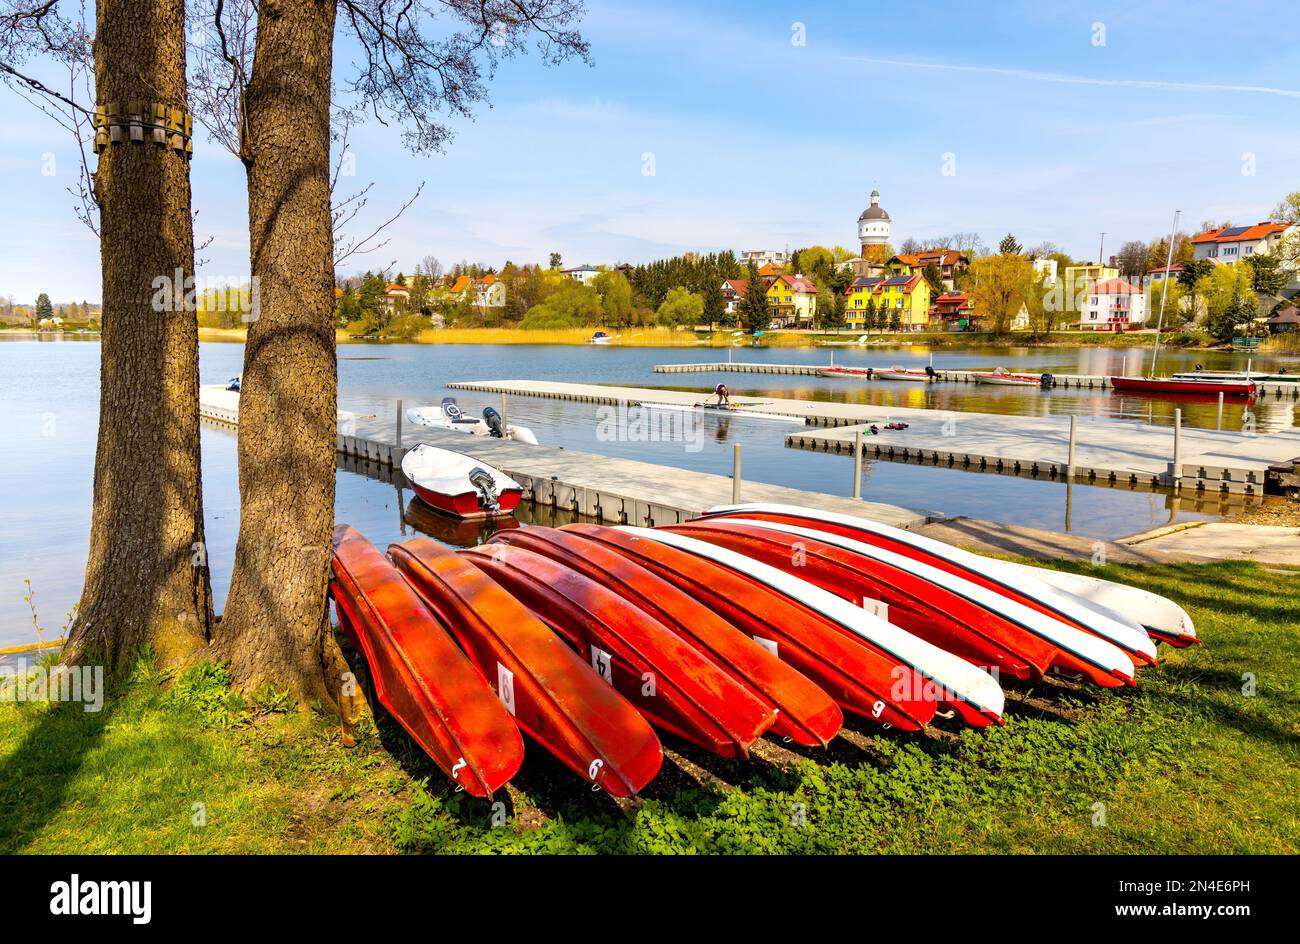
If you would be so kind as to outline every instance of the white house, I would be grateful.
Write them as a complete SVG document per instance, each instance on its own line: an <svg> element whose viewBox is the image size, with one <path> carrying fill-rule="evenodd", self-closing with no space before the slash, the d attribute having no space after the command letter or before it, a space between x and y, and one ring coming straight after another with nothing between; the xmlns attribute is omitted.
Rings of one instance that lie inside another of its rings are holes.
<svg viewBox="0 0 1300 944"><path fill-rule="evenodd" d="M1272 252L1295 225L1265 221L1252 225L1222 227L1204 232L1191 239L1195 260L1212 259L1221 262L1236 262L1257 254Z"/></svg>
<svg viewBox="0 0 1300 944"><path fill-rule="evenodd" d="M748 263L753 262L756 268L761 268L766 265L772 264L782 268L789 262L789 253L784 250L760 250L742 250L740 260L741 266L745 267Z"/></svg>
<svg viewBox="0 0 1300 944"><path fill-rule="evenodd" d="M1080 328L1087 330L1121 331L1142 326L1147 318L1147 300L1143 289L1119 278L1112 278L1096 284L1085 298L1080 308Z"/></svg>
<svg viewBox="0 0 1300 944"><path fill-rule="evenodd" d="M599 275L600 271L597 267L589 265L583 265L572 268L563 270L563 274L568 278L581 283L587 285Z"/></svg>

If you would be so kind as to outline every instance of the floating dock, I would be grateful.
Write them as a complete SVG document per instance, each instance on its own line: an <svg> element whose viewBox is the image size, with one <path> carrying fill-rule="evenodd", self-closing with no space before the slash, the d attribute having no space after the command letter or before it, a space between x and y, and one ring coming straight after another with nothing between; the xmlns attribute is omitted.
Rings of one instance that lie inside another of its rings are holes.
<svg viewBox="0 0 1300 944"><path fill-rule="evenodd" d="M655 373L744 373L801 376L816 376L819 370L836 366L850 366L856 369L888 370L893 364L863 365L855 363L849 365L823 364L781 364L754 362L730 362L660 364L653 367ZM1106 375L1085 375L1063 374L1052 372L1053 382L1056 387L1103 389L1110 388L1110 377ZM1300 398L1300 382L1257 382L1258 396L1267 395L1295 399ZM989 372L935 367L935 383L975 383L978 376ZM883 380L879 383L895 385L904 382ZM864 383L876 383L862 378Z"/></svg>
<svg viewBox="0 0 1300 944"><path fill-rule="evenodd" d="M1027 476L1066 477L1070 450L1070 416L1029 417L778 398L732 397L732 404L749 412L801 418L806 425L829 429L798 431L785 437L787 447L851 454L855 433L875 423L880 433L864 436L864 456L887 461L918 462L968 470ZM1190 428L1180 430L1126 421L1084 421L1077 424L1073 470L1075 482L1128 487L1174 487L1219 493L1262 494L1268 466L1300 456L1300 427L1260 435ZM542 381L497 381L448 384L458 389L606 404L650 402L690 406L705 397L705 393ZM888 431L882 426L895 420L910 424L906 430Z"/></svg>
<svg viewBox="0 0 1300 944"><path fill-rule="evenodd" d="M436 430L404 423L399 437L396 415L388 420L351 413L340 413L337 448L347 462L366 463L383 470L398 469L405 450L421 442L473 455L511 476L523 486L525 500L615 524L650 526L682 522L714 506L733 501L732 477L558 448ZM927 523L928 515L902 507L742 480L741 500L799 504L841 513L865 515L897 527L914 527ZM200 388L200 414L207 420L232 428L238 425L238 396L220 386Z"/></svg>

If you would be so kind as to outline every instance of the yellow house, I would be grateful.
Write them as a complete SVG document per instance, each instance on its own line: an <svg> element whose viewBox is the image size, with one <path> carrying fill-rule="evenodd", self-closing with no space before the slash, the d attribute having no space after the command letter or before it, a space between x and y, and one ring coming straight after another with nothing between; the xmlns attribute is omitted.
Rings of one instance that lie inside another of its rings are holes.
<svg viewBox="0 0 1300 944"><path fill-rule="evenodd" d="M792 323L799 327L810 325L815 318L817 307L817 290L815 284L803 275L782 275L775 278L767 290L767 302L774 322Z"/></svg>
<svg viewBox="0 0 1300 944"><path fill-rule="evenodd" d="M876 314L874 322L875 326L898 325L899 330L910 331L925 330L930 324L930 287L921 274L857 279L846 291L846 322L850 327L864 328L869 326L868 315L873 300Z"/></svg>

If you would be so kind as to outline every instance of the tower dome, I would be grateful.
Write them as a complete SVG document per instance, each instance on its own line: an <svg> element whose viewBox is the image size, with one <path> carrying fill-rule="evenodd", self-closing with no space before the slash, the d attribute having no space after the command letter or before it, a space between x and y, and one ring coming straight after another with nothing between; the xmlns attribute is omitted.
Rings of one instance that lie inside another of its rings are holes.
<svg viewBox="0 0 1300 944"><path fill-rule="evenodd" d="M870 199L870 206L861 213L858 220L858 233L862 248L862 254L864 258L871 256L870 247L879 247L888 243L891 230L891 219L886 210L879 205L879 192L873 189Z"/></svg>

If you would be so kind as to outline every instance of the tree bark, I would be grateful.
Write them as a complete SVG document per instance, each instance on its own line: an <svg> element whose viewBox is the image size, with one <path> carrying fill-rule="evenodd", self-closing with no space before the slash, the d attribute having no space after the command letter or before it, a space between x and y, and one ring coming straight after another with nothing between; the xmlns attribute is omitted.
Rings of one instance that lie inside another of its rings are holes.
<svg viewBox="0 0 1300 944"><path fill-rule="evenodd" d="M96 179L100 205L103 304L99 428L94 474L92 525L84 589L64 657L65 662L103 661L111 670L122 667L149 645L163 669L177 669L206 643L212 621L212 603L203 537L198 401L198 344L195 312L171 298L157 306L155 280L193 277L194 262L189 165L184 153L152 142L146 129L144 142L111 143L100 155ZM186 108L183 0L102 0L96 7L95 77L98 101L125 106L132 101Z"/></svg>
<svg viewBox="0 0 1300 944"><path fill-rule="evenodd" d="M228 603L215 632L218 651L228 660L234 685L247 691L268 687L289 691L303 705L315 701L336 710L341 675L348 670L328 625L327 591L333 522L337 422L333 295L333 245L329 169L331 70L335 6L332 0L263 0L259 7L253 70L244 98L246 120L243 150L247 168L252 272L261 306L250 328L245 351L238 444L242 519Z"/></svg>

